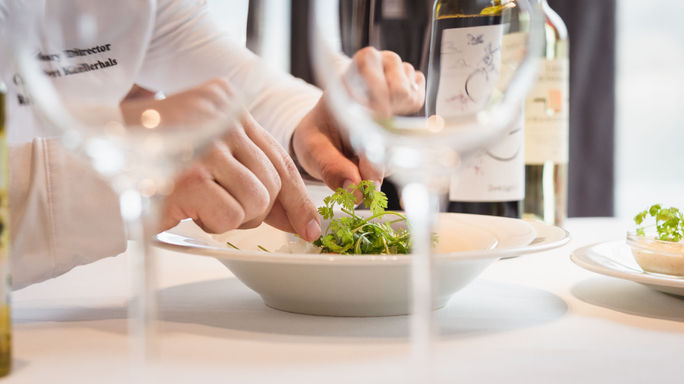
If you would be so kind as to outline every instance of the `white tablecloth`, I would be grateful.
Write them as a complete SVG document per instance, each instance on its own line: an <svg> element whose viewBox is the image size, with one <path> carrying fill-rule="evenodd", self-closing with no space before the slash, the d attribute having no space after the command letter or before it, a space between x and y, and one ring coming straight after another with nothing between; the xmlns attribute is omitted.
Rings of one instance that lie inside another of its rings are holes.
<svg viewBox="0 0 684 384"><path fill-rule="evenodd" d="M483 383L587 383L683 383L681 362L684 357L684 300L657 292L636 283L602 276L579 268L569 260L570 251L593 242L621 239L628 224L612 219L570 219L566 226L573 238L568 245L555 250L496 262L477 280L453 297L448 306L436 313L441 336L435 350L435 372L444 382ZM408 318L404 316L379 318L342 318L307 316L281 312L264 306L259 296L246 287L215 259L163 250L160 265L160 354L149 378L140 381L207 383L295 382L394 383L407 381L408 341ZM126 310L130 297L126 254L77 268L61 277L17 291L13 297L14 371L5 383L58 383L131 382Z"/></svg>

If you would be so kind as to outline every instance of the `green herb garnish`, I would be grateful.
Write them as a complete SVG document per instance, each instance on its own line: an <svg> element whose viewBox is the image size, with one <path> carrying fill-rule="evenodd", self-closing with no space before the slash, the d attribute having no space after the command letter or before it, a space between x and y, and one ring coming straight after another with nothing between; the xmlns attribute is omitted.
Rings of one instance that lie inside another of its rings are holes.
<svg viewBox="0 0 684 384"><path fill-rule="evenodd" d="M648 216L655 218L655 224L643 227L637 227L636 232L638 236L645 236L645 228L655 225L658 235L657 239L662 241L679 242L684 236L684 218L679 209L673 207L669 208L662 208L658 203L634 216L634 220L637 225L641 225Z"/></svg>
<svg viewBox="0 0 684 384"><path fill-rule="evenodd" d="M229 241L226 241L226 244L231 247L237 250L241 250L238 247ZM264 247L260 245L257 245L257 247L261 250L265 252L269 252L270 254L270 251Z"/></svg>
<svg viewBox="0 0 684 384"><path fill-rule="evenodd" d="M339 188L331 195L324 199L324 206L318 208L319 214L325 219L331 220L329 225L324 234L312 244L322 248L322 253L355 254L406 254L410 252L410 236L407 229L393 229L392 224L408 221L402 213L391 211L384 211L387 207L387 196L382 192L377 190L374 184L369 181L362 181L357 185L350 185L347 189ZM364 205L370 209L372 215L366 219L357 215L355 210L356 200L354 192L361 191ZM334 219L334 209L337 205L346 216ZM396 219L388 221L380 222L378 220L389 215Z"/></svg>

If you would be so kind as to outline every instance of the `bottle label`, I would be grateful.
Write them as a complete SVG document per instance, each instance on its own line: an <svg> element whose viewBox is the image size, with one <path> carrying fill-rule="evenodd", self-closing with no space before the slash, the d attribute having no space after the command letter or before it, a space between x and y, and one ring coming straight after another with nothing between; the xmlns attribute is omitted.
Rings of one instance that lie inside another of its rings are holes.
<svg viewBox="0 0 684 384"><path fill-rule="evenodd" d="M440 51L440 67L438 89L435 108L435 113L446 119L472 114L483 109L496 85L499 77L501 58L501 45L503 33L503 24L490 25L460 28L443 29Z"/></svg>
<svg viewBox="0 0 684 384"><path fill-rule="evenodd" d="M450 201L477 202L517 201L524 198L524 136L522 106L521 112L499 140L486 148L480 150L466 160L454 174L451 181L449 197ZM497 85L505 87L502 83L510 80L512 64L521 62L525 52L526 33L503 34L503 25L478 27L493 32L489 38L490 46L497 51L491 57L493 70L487 73L486 81L481 81L474 86L467 87L468 91L477 90L483 97L466 109L464 113L472 113L481 110L489 100L490 95ZM489 63L489 56L480 56L482 62ZM438 94L437 109L439 115L440 102ZM444 53L440 65L445 66ZM512 63L502 68L502 63ZM440 92L442 88L442 79L440 79ZM474 39L468 38L468 44ZM464 32L473 36L471 32Z"/></svg>
<svg viewBox="0 0 684 384"><path fill-rule="evenodd" d="M454 174L451 181L449 197L450 201L479 202L514 201L522 200L524 196L524 139L523 118L522 113L513 125L509 128L507 132L499 141L485 149L479 151L466 160Z"/></svg>
<svg viewBox="0 0 684 384"><path fill-rule="evenodd" d="M525 160L526 164L542 164L548 161L564 164L568 162L569 122L569 63L568 58L559 58L544 60L542 65L537 83L530 92L526 101L526 107L525 146L526 150Z"/></svg>

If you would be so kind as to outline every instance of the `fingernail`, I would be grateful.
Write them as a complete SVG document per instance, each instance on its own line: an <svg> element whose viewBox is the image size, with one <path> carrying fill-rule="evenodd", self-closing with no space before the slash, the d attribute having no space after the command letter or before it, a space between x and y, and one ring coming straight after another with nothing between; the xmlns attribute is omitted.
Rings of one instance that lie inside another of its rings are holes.
<svg viewBox="0 0 684 384"><path fill-rule="evenodd" d="M349 186L353 184L355 184L350 180L345 180L343 184L343 189L347 189L348 191Z"/></svg>
<svg viewBox="0 0 684 384"><path fill-rule="evenodd" d="M380 190L382 185L382 181L378 180L372 180L372 182L378 191Z"/></svg>
<svg viewBox="0 0 684 384"><path fill-rule="evenodd" d="M321 234L321 229L320 225L317 220L313 219L307 224L306 228L306 232L307 240L312 241L313 241L319 238Z"/></svg>

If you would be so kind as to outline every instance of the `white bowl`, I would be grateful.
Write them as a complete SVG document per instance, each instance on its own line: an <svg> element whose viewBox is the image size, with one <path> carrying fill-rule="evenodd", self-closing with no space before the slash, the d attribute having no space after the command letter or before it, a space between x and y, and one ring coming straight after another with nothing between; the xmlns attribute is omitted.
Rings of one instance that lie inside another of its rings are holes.
<svg viewBox="0 0 684 384"><path fill-rule="evenodd" d="M265 252L258 249L259 244L269 250L277 250L287 242L288 234L264 224L256 229L231 231L220 235L210 235L203 232L190 221L184 221L176 227L157 236L159 243L173 249L215 257L230 269L237 278L260 295L267 306L286 311L319 315L348 316L382 316L407 314L409 310L409 277L410 255L345 255ZM439 239L435 261L437 282L433 302L434 309L443 307L454 293L474 279L489 265L501 257L509 257L562 245L568 240L567 232L559 228L507 218L449 213L442 213L439 218L437 232ZM546 237L539 240L535 226L546 230ZM226 240L236 245L240 250L229 247Z"/></svg>

